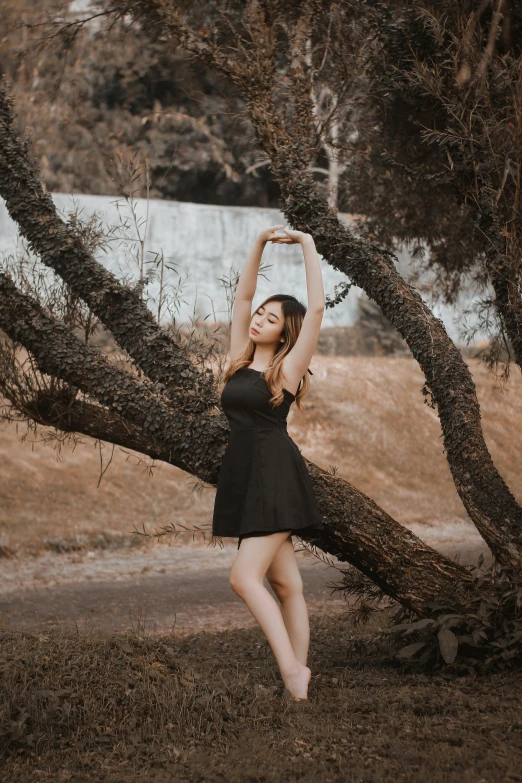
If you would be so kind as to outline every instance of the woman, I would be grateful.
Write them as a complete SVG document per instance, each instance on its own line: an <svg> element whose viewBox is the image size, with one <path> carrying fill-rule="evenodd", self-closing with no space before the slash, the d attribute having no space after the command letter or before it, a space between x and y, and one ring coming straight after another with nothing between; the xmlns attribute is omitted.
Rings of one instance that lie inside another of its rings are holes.
<svg viewBox="0 0 522 783"><path fill-rule="evenodd" d="M225 373L221 402L232 429L220 470L213 516L213 537L238 536L238 552L230 574L231 587L244 601L264 632L277 660L286 689L294 700L306 699L311 672L306 665L309 642L309 624L302 583L290 534L317 531L323 528L310 477L299 449L287 433L286 417L294 400L302 411L301 400L308 390L308 367L317 344L325 302L319 262L312 235L275 225L259 235L238 281L233 307L229 364ZM279 294L269 297L251 314L261 256L267 242L282 244L299 243L303 250L307 282L308 310L292 295ZM264 584L265 574L280 601L280 608Z"/></svg>

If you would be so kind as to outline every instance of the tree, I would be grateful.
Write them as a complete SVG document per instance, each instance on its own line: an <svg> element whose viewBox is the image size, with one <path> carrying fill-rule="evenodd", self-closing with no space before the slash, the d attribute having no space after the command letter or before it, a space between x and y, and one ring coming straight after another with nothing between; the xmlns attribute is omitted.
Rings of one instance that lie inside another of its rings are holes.
<svg viewBox="0 0 522 783"><path fill-rule="evenodd" d="M126 4L125 13L133 12L149 33L160 34L168 47L174 42L216 68L242 92L258 142L268 156L281 189L284 211L293 226L312 232L322 255L374 299L408 344L427 377L424 391L438 408L448 461L459 493L469 513L500 564L515 572L520 568L522 512L492 462L481 432L479 407L471 375L460 354L418 293L397 274L390 252L361 230L359 234L344 226L317 189L309 168L316 148L310 82L313 77L307 41L321 39L323 20L315 4L302 3L289 11L276 3L248 2L246 19L235 18L230 4L211 29L200 22L189 24L175 5L143 2ZM134 448L176 465L214 484L227 437L227 420L216 410L217 394L212 371L199 372L181 346L159 327L134 289L122 285L92 258L81 234L57 217L51 198L42 187L27 141L22 142L17 132L11 102L4 86L0 102L0 193L31 247L101 321L145 377L116 367L89 344L82 342L35 298L20 290L8 273L0 275L0 325L10 340L30 352L40 373L57 378L71 390L69 400L47 394L26 406L25 413L48 426L75 431ZM388 595L420 614L427 613L429 599L470 583L470 572L437 553L388 516L375 503L339 477L308 463L318 501L328 529L311 543L353 565ZM285 96L280 115L272 97L278 91ZM325 56L319 44L311 60ZM285 14L285 29L277 24L281 14Z"/></svg>
<svg viewBox="0 0 522 783"><path fill-rule="evenodd" d="M278 191L268 168L256 169L253 176L248 172L259 156L248 125L241 121L241 101L205 64L193 64L181 49L171 51L136 28L129 34L129 19L119 17L112 24L99 27L100 19L96 8L74 11L70 2L19 0L0 0L0 15L4 23L0 51L0 71L11 82L19 113L34 131L33 153L39 162L44 180L51 191L116 195L115 155L126 159L140 151L149 159L150 197L225 204L277 206ZM67 25L61 36L55 34ZM146 190L142 179L142 196Z"/></svg>
<svg viewBox="0 0 522 783"><path fill-rule="evenodd" d="M272 169L280 187L284 212L291 225L313 233L319 252L334 267L344 272L375 301L405 340L426 376L424 392L438 409L450 471L466 510L500 563L508 567L520 568L522 545L522 511L494 465L483 438L478 401L469 369L447 334L441 321L435 318L414 288L406 283L397 272L391 252L362 231L357 234L345 226L318 191L309 168L322 141L317 135L311 87L315 73L314 58L310 66L309 40L316 60L322 63L336 34L339 47L344 46L346 35L360 19L359 4L349 2L332 7L339 18L336 25L329 24L328 4L302 1L289 8L277 2L249 2L240 15L235 7L216 8L215 21L205 26L195 7L191 11L191 24L179 4L144 0L124 6L150 30L212 65L241 91L258 142L272 162ZM346 69L347 56L331 61L331 81L342 96L358 74ZM353 42L348 61L359 67L363 84L367 57L359 58ZM120 2L111 6L121 12Z"/></svg>
<svg viewBox="0 0 522 783"><path fill-rule="evenodd" d="M522 368L522 293L520 184L522 171L522 47L522 8L509 0L474 2L406 2L376 2L368 5L368 35L376 41L375 55L365 73L367 80L366 122L359 122L350 176L353 183L343 207L367 215L369 229L389 247L399 240L429 247L425 267L435 272L438 292L447 302L453 302L464 282L481 290L489 286L493 292L478 303L479 316L493 337L485 358L494 366L504 352Z"/></svg>
<svg viewBox="0 0 522 783"><path fill-rule="evenodd" d="M228 433L226 418L214 410L217 397L212 371L200 372L166 330L158 326L135 290L120 284L91 254L80 231L58 219L53 202L37 177L36 165L15 129L11 104L4 87L0 96L0 138L4 152L0 159L0 190L11 213L32 248L46 265L58 273L73 296L79 297L111 333L130 358L134 372L114 366L98 349L81 340L65 322L54 316L41 302L20 290L6 271L0 274L0 326L10 340L12 351L21 346L31 354L38 373L56 380L55 386L22 380L29 393L19 394L19 384L3 383L3 391L20 413L42 424L67 432L77 432L132 449L177 466L210 484L215 484ZM309 464L319 503L329 523L329 530L316 544L357 567L389 595L420 612L428 600L468 576L467 570L436 552L378 508L375 503L339 477Z"/></svg>

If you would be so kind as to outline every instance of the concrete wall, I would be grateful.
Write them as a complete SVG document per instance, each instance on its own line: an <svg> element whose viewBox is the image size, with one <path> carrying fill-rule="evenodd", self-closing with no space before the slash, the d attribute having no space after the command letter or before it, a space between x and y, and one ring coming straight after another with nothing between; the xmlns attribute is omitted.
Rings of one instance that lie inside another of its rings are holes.
<svg viewBox="0 0 522 783"><path fill-rule="evenodd" d="M224 287L219 278L230 277L232 268L241 270L257 234L264 228L286 222L283 215L276 209L219 206L160 200L136 199L135 204L137 226L127 202L117 197L52 193L52 197L59 211L65 218L77 208L83 221L96 212L106 228L113 227L107 252L98 252L98 260L120 277L139 279L140 238L144 240L145 258L150 268L155 257L162 252L169 268L166 272L172 295L181 286L181 299L174 313L179 320L188 321L194 312L210 321L227 319L227 301ZM254 307L271 293L291 293L306 304L306 285L304 264L300 247L267 245L262 263L271 265L264 277L260 275L254 303ZM362 290L355 287L340 305L325 311L323 326L352 325L357 318L357 300ZM21 251L23 247L16 226L8 215L4 202L0 198L0 252L3 256ZM459 341L458 328L462 309L469 304L469 297L463 297L458 309L434 306L435 314L443 320L452 338ZM321 260L325 293L333 296L334 286L347 278ZM147 290L151 297L149 305L156 314L158 283L151 283ZM408 253L399 253L399 269L407 275L409 264ZM162 320L169 316L165 310Z"/></svg>

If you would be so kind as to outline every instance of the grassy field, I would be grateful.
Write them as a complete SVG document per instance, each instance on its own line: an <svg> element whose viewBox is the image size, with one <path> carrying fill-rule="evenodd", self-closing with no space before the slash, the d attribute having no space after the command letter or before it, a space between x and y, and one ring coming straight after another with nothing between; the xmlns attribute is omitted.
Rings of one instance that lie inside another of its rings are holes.
<svg viewBox="0 0 522 783"><path fill-rule="evenodd" d="M366 646L386 619L376 614L365 628L354 627L352 617L312 618L309 664L313 674L308 702L285 702L278 670L265 638L259 628L200 634L179 641L136 634L108 637L60 633L42 636L9 632L0 634L3 681L1 783L52 781L120 783L160 781L253 783L283 781L334 783L418 782L441 783L505 783L522 780L522 673L482 676L405 674L382 662Z"/></svg>

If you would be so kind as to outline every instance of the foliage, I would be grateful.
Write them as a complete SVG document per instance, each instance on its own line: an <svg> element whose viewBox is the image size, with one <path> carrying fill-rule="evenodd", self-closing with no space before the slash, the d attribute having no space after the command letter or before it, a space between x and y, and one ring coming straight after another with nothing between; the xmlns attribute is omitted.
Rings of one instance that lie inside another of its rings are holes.
<svg viewBox="0 0 522 783"><path fill-rule="evenodd" d="M117 178L118 156L126 162L138 151L150 160L150 197L205 203L277 206L278 190L267 166L255 168L260 154L253 144L251 126L241 117L241 101L210 69L191 61L181 49L167 49L160 40L150 38L124 15L104 25L102 16L82 26L73 26L81 18L89 18L90 13L71 10L69 2L60 10L55 0L45 0L35 8L32 0L0 0L0 13L6 25L0 45L0 72L13 84L18 106L23 109L26 125L33 129L35 154L48 189L54 192L76 192L112 195L118 192ZM142 176L140 196L146 196L146 181ZM67 29L59 37L57 29L65 25Z"/></svg>
<svg viewBox="0 0 522 783"><path fill-rule="evenodd" d="M394 3L379 0L370 4L365 22L375 43L375 57L368 63L363 114L367 120L359 123L350 172L351 181L358 184L346 193L343 208L364 214L369 229L390 247L402 243L413 249L418 269L430 274L431 295L453 304L463 288L477 295L472 310L482 331L491 336L491 345L481 356L490 369L503 364L504 377L508 376L510 359L522 364L522 317L521 250L522 214L520 206L522 115L521 47L522 15L520 4L504 0L497 2L462 2L403 0ZM463 325L462 337L469 341L477 330Z"/></svg>
<svg viewBox="0 0 522 783"><path fill-rule="evenodd" d="M388 639L389 648L387 654L392 655L398 664L416 670L437 670L442 669L492 671L509 669L522 664L522 582L509 576L501 569L494 566L490 570L496 578L483 590L486 572L480 570L483 560L482 554L477 568L474 572L471 588L464 592L461 585L442 599L430 601L425 605L429 615L420 619L412 618L412 613L402 607L396 611L394 624L383 632L383 637Z"/></svg>
<svg viewBox="0 0 522 783"><path fill-rule="evenodd" d="M520 175L520 34L522 18L518 5L511 2L460 3L377 0L363 4L348 0L333 4L298 3L295 9L274 0L259 5L271 28L279 79L271 87L274 106L287 112L289 127L293 117L288 88L309 84L315 124L311 138L309 169L317 186L339 210L364 215L367 229L389 248L407 244L414 260L410 274L429 273L430 297L452 303L465 287L476 295L470 313L476 325L461 324L461 339L472 340L478 329L492 338L480 356L489 367L508 376L510 363L522 350L511 343L522 330L522 304L513 315L513 302L520 299L519 187ZM0 45L0 70L14 83L17 99L35 136L34 149L50 190L115 193L116 158L129 159L138 149L150 159L150 194L154 197L227 204L278 206L280 192L269 158L256 142L254 124L246 114L244 98L233 82L171 40L170 47L148 16L162 13L154 2L95 2L96 19L69 9L58 15L56 2L39 4L37 22L31 0L16 5L10 0L0 0L8 32ZM212 32L217 43L233 54L235 35L244 53L254 55L246 28L236 27L242 4L176 2L172 7L189 13ZM293 31L296 14L304 19L311 7L313 20L306 75L284 63L283 46ZM492 275L497 281L497 296L489 291Z"/></svg>

